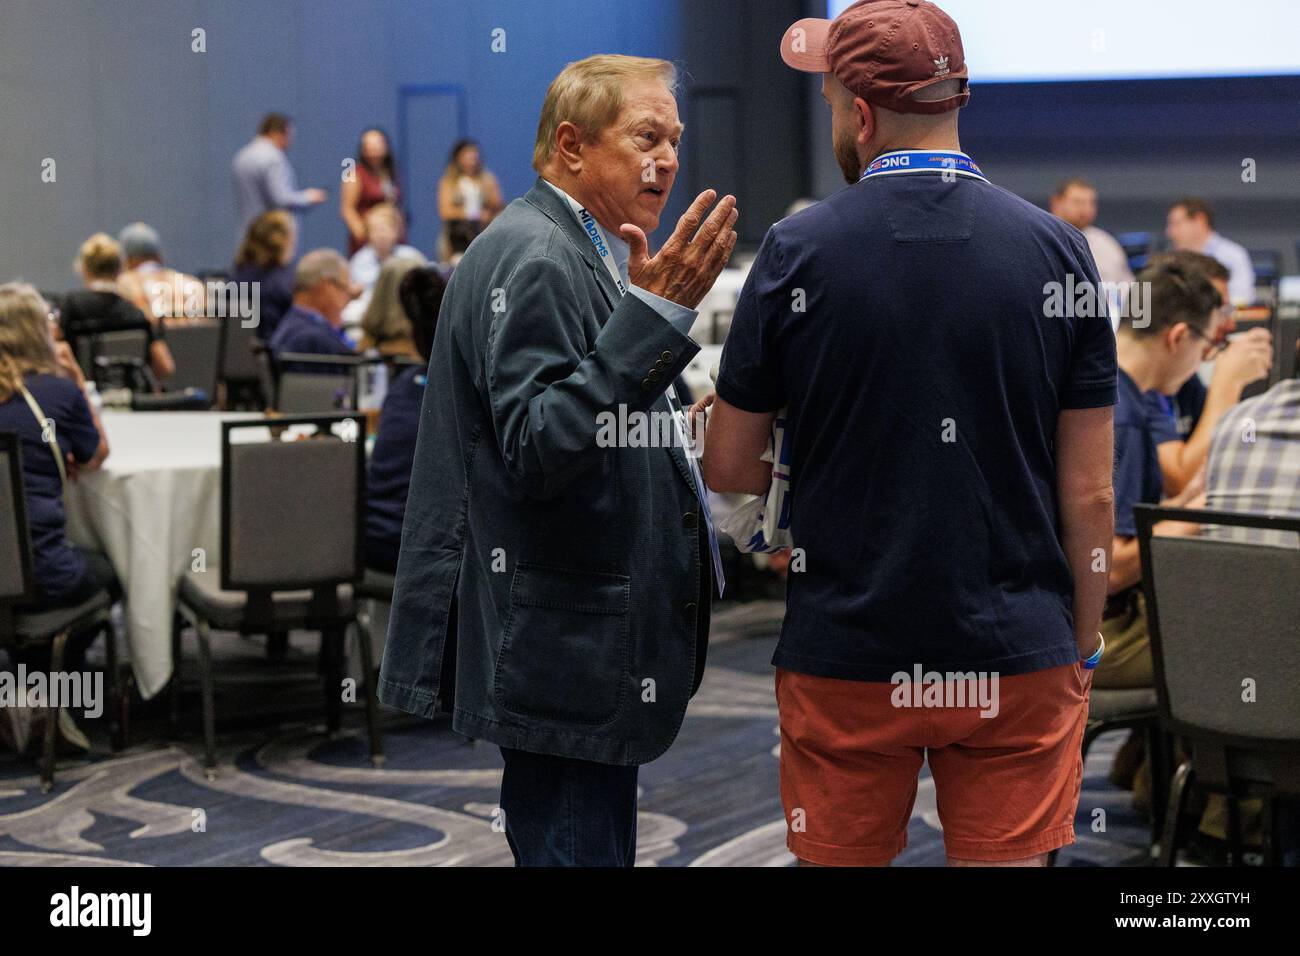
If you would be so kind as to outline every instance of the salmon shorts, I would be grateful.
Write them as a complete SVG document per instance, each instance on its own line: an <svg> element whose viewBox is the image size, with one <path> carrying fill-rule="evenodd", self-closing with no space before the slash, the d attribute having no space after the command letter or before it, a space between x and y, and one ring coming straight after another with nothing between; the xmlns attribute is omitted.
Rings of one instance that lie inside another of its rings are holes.
<svg viewBox="0 0 1300 956"><path fill-rule="evenodd" d="M956 860L1003 862L1031 857L1074 843L1074 821L1082 780L1081 746L1092 674L1077 663L1030 673L984 680L982 697L972 683L936 680L899 684L815 677L779 668L775 674L780 727L780 789L788 830L787 847L801 860L827 866L886 866L905 846L923 760L929 760L947 855Z"/></svg>

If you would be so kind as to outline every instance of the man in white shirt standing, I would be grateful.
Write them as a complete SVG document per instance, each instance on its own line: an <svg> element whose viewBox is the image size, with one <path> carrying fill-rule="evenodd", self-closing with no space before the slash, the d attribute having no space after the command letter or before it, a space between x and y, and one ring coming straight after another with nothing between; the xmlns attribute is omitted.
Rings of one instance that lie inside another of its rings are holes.
<svg viewBox="0 0 1300 956"><path fill-rule="evenodd" d="M1052 214L1072 225L1083 233L1097 266L1100 279L1104 282L1126 285L1134 280L1124 249L1111 235L1094 224L1097 216L1097 192L1094 186L1082 178L1075 177L1066 180L1051 194L1049 207Z"/></svg>
<svg viewBox="0 0 1300 956"><path fill-rule="evenodd" d="M1229 297L1233 305L1249 305L1255 302L1255 272L1248 252L1244 247L1223 237L1214 230L1214 212L1207 201L1197 198L1184 198L1175 203L1168 213L1166 234L1175 249L1192 251L1211 256L1229 269Z"/></svg>

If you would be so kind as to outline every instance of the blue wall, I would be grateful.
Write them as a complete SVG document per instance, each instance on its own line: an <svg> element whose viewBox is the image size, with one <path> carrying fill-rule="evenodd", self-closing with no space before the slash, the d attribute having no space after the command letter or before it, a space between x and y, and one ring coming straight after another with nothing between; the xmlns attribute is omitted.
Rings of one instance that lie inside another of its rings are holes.
<svg viewBox="0 0 1300 956"><path fill-rule="evenodd" d="M235 243L228 168L233 153L252 137L261 114L274 108L294 115L297 127L292 156L301 186L328 187L332 200L304 216L300 249L344 243L344 229L336 209L341 160L352 154L361 128L375 123L397 133L401 86L456 83L466 89L467 124L510 198L522 194L532 182L531 153L540 105L548 83L565 63L600 51L677 57L679 5L651 0L618 0L616 7L594 0L494 0L490 3L402 0L117 0L111 4L69 0L6 0L0 32L0 102L4 103L4 135L0 136L0 277L22 276L54 291L75 284L70 265L80 242L97 229L115 233L130 220L145 219L162 231L168 261L191 270L228 264ZM416 238L429 252L434 228L433 188L456 130L439 123L447 103L435 97L413 101L411 131L426 149L412 149L403 177L424 206L412 208ZM207 52L191 53L191 29L206 29ZM56 159L57 182L41 183L41 161ZM492 53L492 30L505 29L506 52Z"/></svg>

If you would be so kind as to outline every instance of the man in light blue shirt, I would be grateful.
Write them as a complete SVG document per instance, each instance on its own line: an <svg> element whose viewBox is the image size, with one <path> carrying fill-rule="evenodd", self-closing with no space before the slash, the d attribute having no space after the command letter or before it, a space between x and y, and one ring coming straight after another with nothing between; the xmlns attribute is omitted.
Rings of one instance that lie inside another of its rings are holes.
<svg viewBox="0 0 1300 956"><path fill-rule="evenodd" d="M326 191L316 188L298 190L294 171L286 153L292 142L293 129L290 117L277 113L270 113L263 118L259 126L258 136L239 151L232 162L232 183L236 208L237 242L241 242L249 225L262 213L273 209L303 210L323 202L327 197Z"/></svg>
<svg viewBox="0 0 1300 956"><path fill-rule="evenodd" d="M1255 302L1255 273L1248 251L1242 246L1223 237L1214 230L1214 213L1207 201L1196 198L1185 198L1174 204L1168 214L1166 234L1176 249L1197 252L1214 258L1229 270L1229 298L1232 305L1249 305Z"/></svg>

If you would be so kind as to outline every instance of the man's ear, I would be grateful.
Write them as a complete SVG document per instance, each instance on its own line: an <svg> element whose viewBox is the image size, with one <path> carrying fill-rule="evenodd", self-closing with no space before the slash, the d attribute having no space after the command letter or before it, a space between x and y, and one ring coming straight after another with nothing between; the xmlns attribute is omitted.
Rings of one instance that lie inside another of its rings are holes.
<svg viewBox="0 0 1300 956"><path fill-rule="evenodd" d="M581 172L582 164L581 150L582 146L582 138L581 133L575 125L568 121L563 121L557 127L555 152L571 174L576 175Z"/></svg>
<svg viewBox="0 0 1300 956"><path fill-rule="evenodd" d="M857 142L861 145L865 145L874 136L875 122L870 105L860 97L856 97L853 102L853 106L862 124L857 137Z"/></svg>

